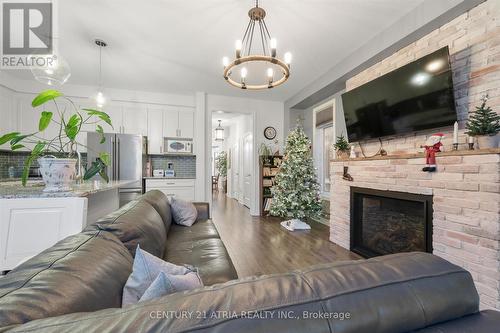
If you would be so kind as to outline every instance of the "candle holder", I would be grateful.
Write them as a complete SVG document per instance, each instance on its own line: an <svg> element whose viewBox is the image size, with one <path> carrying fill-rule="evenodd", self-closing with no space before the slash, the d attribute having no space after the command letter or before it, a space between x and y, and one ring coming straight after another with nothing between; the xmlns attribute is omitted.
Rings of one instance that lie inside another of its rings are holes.
<svg viewBox="0 0 500 333"><path fill-rule="evenodd" d="M453 143L453 150L457 151L458 149L459 144L457 143Z"/></svg>

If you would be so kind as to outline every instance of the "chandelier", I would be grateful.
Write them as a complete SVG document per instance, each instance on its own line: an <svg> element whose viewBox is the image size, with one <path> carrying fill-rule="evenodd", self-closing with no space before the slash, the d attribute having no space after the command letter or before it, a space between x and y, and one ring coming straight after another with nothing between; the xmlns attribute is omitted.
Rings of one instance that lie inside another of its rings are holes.
<svg viewBox="0 0 500 333"><path fill-rule="evenodd" d="M250 20L244 34L243 39L236 41L236 58L232 61L227 57L223 57L223 62L224 70L223 75L225 80L232 85L238 88L252 90L259 90L273 88L282 84L290 77L290 67L292 56L290 52L284 53L284 59L282 60L277 57L277 43L276 39L271 37L264 19L266 15L265 10L259 6L258 0L256 0L256 4L254 8L250 9L248 13ZM264 63L269 65L262 77L266 77L264 83L256 84L250 84L247 82L248 70L245 64L252 64L255 63ZM240 80L234 79L231 76L238 67L240 71ZM255 49L260 49L261 54L251 53ZM256 38L253 37L257 34Z"/></svg>

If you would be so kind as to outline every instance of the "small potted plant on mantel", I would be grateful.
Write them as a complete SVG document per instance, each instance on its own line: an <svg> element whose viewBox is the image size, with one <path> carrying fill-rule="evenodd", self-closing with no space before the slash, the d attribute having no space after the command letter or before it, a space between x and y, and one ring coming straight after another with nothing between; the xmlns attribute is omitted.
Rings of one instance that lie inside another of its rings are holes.
<svg viewBox="0 0 500 333"><path fill-rule="evenodd" d="M349 158L350 146L347 140L343 134L341 134L341 135L337 137L336 142L333 146L336 152L336 154L337 158L341 159L345 159Z"/></svg>
<svg viewBox="0 0 500 333"><path fill-rule="evenodd" d="M46 192L54 192L69 191L71 183L76 180L77 149L78 145L86 146L77 142L76 138L84 125L96 125L96 132L101 134L101 144L105 142L103 127L99 123L103 122L112 127L111 118L104 112L92 109L80 109L68 98L58 91L54 90L47 90L35 97L32 102L32 108L41 107L51 100L55 105L56 113L43 110L41 113L37 132L24 134L17 132L8 133L0 137L0 146L8 143L13 151L28 148L24 145L34 146L25 162L22 177L22 185L26 185L30 166L36 160L38 161ZM98 174L107 182L109 182L105 169L110 159L109 154L102 151L84 175L77 175L87 180ZM58 130L56 136L50 139L44 138L43 134L52 122L57 125ZM66 100L71 106L74 112L67 113L66 107L62 111L55 100L59 98Z"/></svg>
<svg viewBox="0 0 500 333"><path fill-rule="evenodd" d="M479 149L498 148L498 134L500 131L500 115L495 112L489 106L485 106L489 97L486 95L482 100L482 104L470 115L466 125L467 130L466 134L477 138Z"/></svg>

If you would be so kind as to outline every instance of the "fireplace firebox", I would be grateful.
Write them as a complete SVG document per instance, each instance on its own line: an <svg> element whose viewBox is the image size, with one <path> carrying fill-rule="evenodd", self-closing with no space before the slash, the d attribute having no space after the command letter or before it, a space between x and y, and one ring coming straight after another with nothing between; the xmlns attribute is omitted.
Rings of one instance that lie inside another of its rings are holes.
<svg viewBox="0 0 500 333"><path fill-rule="evenodd" d="M351 250L365 257L369 257L404 252L418 251L432 253L432 196L361 188L351 187Z"/></svg>

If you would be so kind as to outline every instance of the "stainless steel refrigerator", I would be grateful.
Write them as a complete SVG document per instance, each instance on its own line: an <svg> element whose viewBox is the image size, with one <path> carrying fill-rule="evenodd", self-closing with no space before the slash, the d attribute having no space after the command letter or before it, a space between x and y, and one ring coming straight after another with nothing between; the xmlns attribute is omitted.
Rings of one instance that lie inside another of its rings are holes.
<svg viewBox="0 0 500 333"><path fill-rule="evenodd" d="M87 156L87 168L98 158L100 152L107 152L110 156L110 164L107 168L107 174L110 180L133 180L134 182L124 187L119 189L120 199L120 206L136 198L142 194L142 181L145 171L147 156L147 138L140 135L122 134L104 134L106 141L102 144L100 144L102 134L89 132L87 135L87 145L88 149Z"/></svg>

